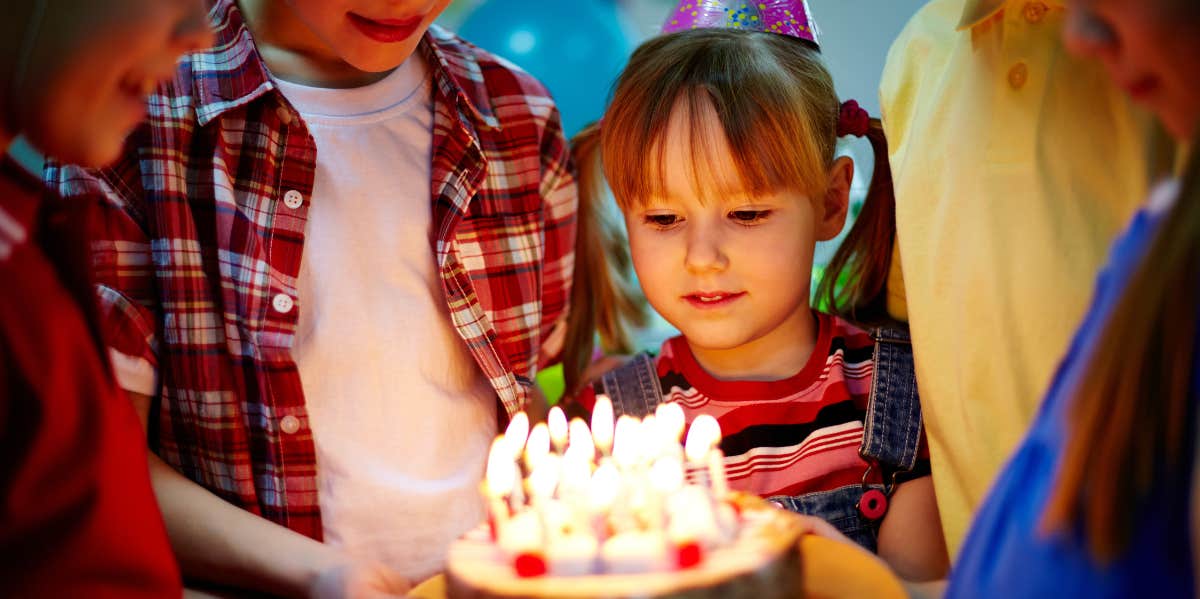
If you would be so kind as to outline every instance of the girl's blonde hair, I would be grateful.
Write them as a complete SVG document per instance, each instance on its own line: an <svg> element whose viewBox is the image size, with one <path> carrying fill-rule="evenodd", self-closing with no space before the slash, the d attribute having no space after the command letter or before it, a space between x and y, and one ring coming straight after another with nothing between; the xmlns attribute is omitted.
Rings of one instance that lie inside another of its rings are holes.
<svg viewBox="0 0 1200 599"><path fill-rule="evenodd" d="M702 105L707 102L715 110L746 192L764 195L784 189L799 190L817 202L828 192L829 172L835 158L840 104L832 80L816 48L808 42L777 34L725 29L695 29L652 38L637 48L615 86L612 99L601 123L585 129L572 142L580 173L580 214L571 323L564 359L568 394L578 391L579 377L591 356L593 331L587 324L597 324L604 345L629 348L629 324L645 316L645 301L634 286L617 284L631 278L629 250L619 223L601 221L604 179L620 208L625 211L663 194L665 136L674 108L687 109L691 139L705 139ZM818 290L837 300L828 307L836 313L853 316L861 305L881 304L895 230L890 216L894 211L885 144L876 121L872 139L877 159L875 182L863 210L863 215L884 214L884 218L860 219L849 235L870 246L841 249ZM692 174L698 189L706 189L705 164L716 159L704 144L696 144ZM835 287L824 283L846 279L850 283Z"/></svg>

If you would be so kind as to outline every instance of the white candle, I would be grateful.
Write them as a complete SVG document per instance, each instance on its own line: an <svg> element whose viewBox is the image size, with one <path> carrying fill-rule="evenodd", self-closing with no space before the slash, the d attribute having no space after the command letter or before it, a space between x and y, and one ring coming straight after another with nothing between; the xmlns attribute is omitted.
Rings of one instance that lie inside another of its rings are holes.
<svg viewBox="0 0 1200 599"><path fill-rule="evenodd" d="M486 471L486 478L485 493L489 501L490 509L498 538L507 523L510 515L508 506L504 499L510 492L515 482L509 456L509 450L503 437L496 438L493 442L489 454Z"/></svg>
<svg viewBox="0 0 1200 599"><path fill-rule="evenodd" d="M560 453L564 452L567 445L568 437L568 423L564 412L560 406L555 406L550 409L548 416L548 427L550 436L555 452Z"/></svg>
<svg viewBox="0 0 1200 599"><path fill-rule="evenodd" d="M721 438L720 428L716 419L709 415L703 414L693 420L685 444L685 453L690 463L702 466L707 466L710 484L713 496L719 500L724 499L728 492L728 485L725 473L723 453L716 446Z"/></svg>
<svg viewBox="0 0 1200 599"><path fill-rule="evenodd" d="M712 486L712 491L714 496L718 501L722 501L727 497L729 490L725 471L724 454L718 447L713 447L708 454L708 466L709 476Z"/></svg>
<svg viewBox="0 0 1200 599"><path fill-rule="evenodd" d="M605 394L598 394L595 403L592 413L591 428L595 446L603 455L607 455L611 452L613 445L614 426L613 415L613 407L610 399Z"/></svg>
<svg viewBox="0 0 1200 599"><path fill-rule="evenodd" d="M515 514L498 536L498 543L503 552L511 558L524 553L543 553L544 542L543 533L539 516L535 512L529 510Z"/></svg>
<svg viewBox="0 0 1200 599"><path fill-rule="evenodd" d="M615 465L609 461L603 461L592 475L588 494L589 506L594 514L601 515L608 513L620 492L621 488L621 476Z"/></svg>
<svg viewBox="0 0 1200 599"><path fill-rule="evenodd" d="M667 511L669 515L667 534L671 541L677 544L696 541L709 549L720 544L724 536L718 524L709 492L706 488L696 485L687 485L667 497Z"/></svg>
<svg viewBox="0 0 1200 599"><path fill-rule="evenodd" d="M629 531L617 534L609 538L604 542L601 553L604 572L610 574L634 574L667 570L669 565L666 540L660 532Z"/></svg>
<svg viewBox="0 0 1200 599"><path fill-rule="evenodd" d="M594 573L596 569L596 559L598 551L598 542L594 536L586 532L578 532L552 538L547 551L549 572L555 576L581 576Z"/></svg>

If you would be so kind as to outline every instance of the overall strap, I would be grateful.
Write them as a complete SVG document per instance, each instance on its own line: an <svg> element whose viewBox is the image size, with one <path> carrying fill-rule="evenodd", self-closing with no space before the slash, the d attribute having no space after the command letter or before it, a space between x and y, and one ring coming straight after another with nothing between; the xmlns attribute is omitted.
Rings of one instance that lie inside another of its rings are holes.
<svg viewBox="0 0 1200 599"><path fill-rule="evenodd" d="M653 413L663 398L654 359L650 354L643 351L621 366L606 373L600 379L600 392L607 394L612 402L615 416L626 414L640 418Z"/></svg>
<svg viewBox="0 0 1200 599"><path fill-rule="evenodd" d="M886 327L872 330L871 335L875 342L873 366L874 374L865 421L864 438L859 452L867 461L877 463L889 472L906 472L913 469L917 461L923 424L915 372L911 341L907 329Z"/></svg>

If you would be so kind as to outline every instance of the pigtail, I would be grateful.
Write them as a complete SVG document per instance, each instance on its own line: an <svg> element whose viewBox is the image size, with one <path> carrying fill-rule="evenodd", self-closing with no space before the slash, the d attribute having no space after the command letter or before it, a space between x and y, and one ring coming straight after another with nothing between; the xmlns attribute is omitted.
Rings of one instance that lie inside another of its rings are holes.
<svg viewBox="0 0 1200 599"><path fill-rule="evenodd" d="M896 236L894 191L886 137L880 120L871 118L864 136L870 141L875 158L874 171L864 204L853 226L829 263L818 285L816 295L818 305L835 314L859 323L876 324L888 321L886 288Z"/></svg>
<svg viewBox="0 0 1200 599"><path fill-rule="evenodd" d="M572 139L573 157L578 169L577 183L579 195L574 279L563 358L563 365L566 393L573 396L584 383L583 374L592 360L596 335L605 353L628 354L635 350L632 338L632 328L646 325L648 319L645 300L632 276L632 261L623 225L613 210L605 210L603 203L607 195L600 159L600 124L596 123L584 129Z"/></svg>

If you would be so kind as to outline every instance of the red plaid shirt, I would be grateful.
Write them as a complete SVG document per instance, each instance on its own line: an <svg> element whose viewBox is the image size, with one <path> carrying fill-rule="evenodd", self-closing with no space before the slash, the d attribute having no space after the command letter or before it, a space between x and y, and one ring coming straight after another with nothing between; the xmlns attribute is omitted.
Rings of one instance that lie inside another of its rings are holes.
<svg viewBox="0 0 1200 599"><path fill-rule="evenodd" d="M230 502L311 537L321 539L314 450L301 383L292 355L298 312L306 307L296 288L310 202L284 201L293 190L307 200L312 189L317 148L303 121L273 85L233 0L218 0L211 13L218 40L211 50L184 57L173 81L152 95L149 122L131 136L125 161L99 172L49 164L46 178L65 195L96 198L107 209L96 233L96 267L106 340L118 360L143 360L158 373L157 430L151 436L159 454L183 473ZM568 151L556 109L546 90L528 74L434 26L418 48L431 67L434 86L430 241L451 318L509 414L521 407L539 363L557 351L550 334L563 322L572 275L577 197Z"/></svg>

